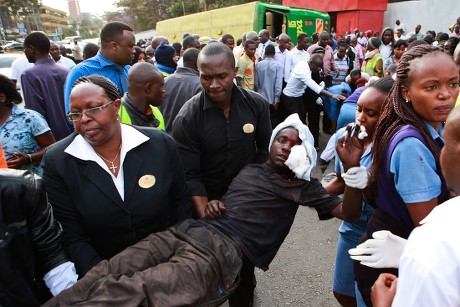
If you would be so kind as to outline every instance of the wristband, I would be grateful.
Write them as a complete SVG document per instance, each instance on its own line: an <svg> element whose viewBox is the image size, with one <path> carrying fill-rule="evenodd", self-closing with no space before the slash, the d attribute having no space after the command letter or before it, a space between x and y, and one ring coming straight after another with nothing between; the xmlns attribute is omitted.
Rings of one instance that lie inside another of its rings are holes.
<svg viewBox="0 0 460 307"><path fill-rule="evenodd" d="M28 157L31 165L33 162L31 154L27 154Z"/></svg>

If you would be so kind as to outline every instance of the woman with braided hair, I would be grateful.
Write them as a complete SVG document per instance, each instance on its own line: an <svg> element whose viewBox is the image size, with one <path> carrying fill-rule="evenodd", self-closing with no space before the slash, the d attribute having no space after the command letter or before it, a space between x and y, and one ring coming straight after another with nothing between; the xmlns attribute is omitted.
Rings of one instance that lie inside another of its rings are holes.
<svg viewBox="0 0 460 307"><path fill-rule="evenodd" d="M186 184L184 172L177 153L175 141L165 133L157 129L124 125L119 122L120 93L116 85L101 75L89 75L78 79L71 90L69 119L73 121L76 132L47 149L44 159L44 178L49 199L53 207L57 218L63 226L63 246L70 258L75 263L78 275L82 278L87 271L102 260L110 258L127 247L137 242L153 232L161 231L185 218L191 217L192 207Z"/></svg>
<svg viewBox="0 0 460 307"><path fill-rule="evenodd" d="M382 112L373 136L372 160L369 198L374 205L375 209L361 240L363 242L370 238L375 231L388 230L401 237L407 238L411 232L434 207L448 199L449 195L439 165L440 152L444 142L442 138L443 124L453 107L459 92L459 73L453 59L435 47L428 45L419 45L409 50L402 56L396 72L397 78ZM370 288L381 272L390 272L397 275L397 269L376 269L365 266L355 261L355 274L359 289L367 305L372 306L370 298Z"/></svg>

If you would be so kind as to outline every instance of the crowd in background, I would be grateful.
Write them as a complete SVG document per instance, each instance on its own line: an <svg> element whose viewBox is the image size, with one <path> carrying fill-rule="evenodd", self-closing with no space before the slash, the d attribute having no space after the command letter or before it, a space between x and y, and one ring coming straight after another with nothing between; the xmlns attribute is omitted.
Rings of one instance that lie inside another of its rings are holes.
<svg viewBox="0 0 460 307"><path fill-rule="evenodd" d="M173 42L162 36L136 42L132 28L124 23L110 22L101 31L101 45L87 44L82 51L76 41L71 56L40 32L30 33L24 40L25 56L13 62L12 80L0 75L0 141L3 167L28 171L43 177L45 188L38 184L37 195L46 190L50 205L26 209L32 212L0 217L0 250L10 244L7 278L1 278L0 305L11 306L27 302L42 303L51 297L33 276L41 276L53 295L71 286L104 259L109 259L152 233L160 232L187 218L210 218L209 201L223 199L233 180L248 164L265 162L271 155L274 129L295 114L311 133L314 161L319 147L320 127L330 138L327 147L321 152L320 163L326 164L335 158L336 177L326 185L324 194L341 195L350 187L354 189L353 201L357 220L343 222L340 227L333 285L335 297L342 306L372 306L371 288L381 272L398 273L394 270L370 268L351 259L347 252L380 230L388 230L405 239L435 207L451 197L439 165L445 120L458 101L460 52L460 17L446 32L422 31L418 24L412 32L400 21L379 31L355 29L344 34L323 32L297 35L295 42L284 32L273 38L266 29L244 33L240 39L226 33L219 39L185 33L182 42ZM255 285L254 266L262 266L242 247L240 281L230 298L230 306L251 306ZM18 244L28 244L39 250L30 255L43 263L36 269L10 257L25 251ZM29 229L31 239L25 239L26 228L10 226L23 220ZM418 301L396 295L398 306ZM21 280L4 288L11 275ZM425 292L423 297L442 294L434 290ZM18 241L11 233L30 242L9 244ZM356 138L359 130L367 135L364 140ZM347 182L347 175L354 176L353 183Z"/></svg>

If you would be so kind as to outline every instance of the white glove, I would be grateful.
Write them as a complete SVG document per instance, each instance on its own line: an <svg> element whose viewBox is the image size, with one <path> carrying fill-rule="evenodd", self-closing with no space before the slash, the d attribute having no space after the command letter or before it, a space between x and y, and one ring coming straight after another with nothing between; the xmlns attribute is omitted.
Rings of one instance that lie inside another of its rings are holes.
<svg viewBox="0 0 460 307"><path fill-rule="evenodd" d="M342 175L341 175L344 180L346 185L352 188L364 189L368 186L369 178L369 173L368 173L366 168L362 166L358 166L360 167L353 167L349 169L346 173L342 173Z"/></svg>
<svg viewBox="0 0 460 307"><path fill-rule="evenodd" d="M318 84L323 88L325 87L325 83L326 82L322 81Z"/></svg>
<svg viewBox="0 0 460 307"><path fill-rule="evenodd" d="M323 106L323 101L321 97L318 97L316 101L316 104L320 106Z"/></svg>
<svg viewBox="0 0 460 307"><path fill-rule="evenodd" d="M355 248L351 249L348 251L352 259L359 261L363 265L373 268L399 268L399 262L407 240L393 234L389 231L383 230L381 231L377 231L372 234L373 239L369 239Z"/></svg>

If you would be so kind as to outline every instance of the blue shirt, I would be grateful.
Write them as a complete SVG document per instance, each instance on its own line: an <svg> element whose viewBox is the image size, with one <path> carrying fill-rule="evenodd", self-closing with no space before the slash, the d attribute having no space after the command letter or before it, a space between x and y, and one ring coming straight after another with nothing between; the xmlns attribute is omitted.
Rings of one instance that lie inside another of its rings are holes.
<svg viewBox="0 0 460 307"><path fill-rule="evenodd" d="M358 222L354 223L343 221L338 229L342 233L349 232L353 232L358 234L359 236L363 234L366 228L367 223L371 216L373 211L373 207L366 203L363 198L360 217ZM371 167L372 161L372 157L371 152L372 144L370 144L362 155L360 159L360 165L365 167L369 172ZM336 152L335 166L335 170L338 175L343 174L344 170L341 162ZM337 139L345 133L346 127L338 130L336 134Z"/></svg>
<svg viewBox="0 0 460 307"><path fill-rule="evenodd" d="M394 176L394 180L396 189L405 203L407 204L428 201L440 195L441 191L441 180L436 171L436 162L434 156L426 146L415 137L409 137L403 139L396 145L390 160L390 171ZM433 139L439 143L444 145L444 141L441 136L443 131L443 125L441 125L438 132L429 124L426 121L425 124L428 128Z"/></svg>
<svg viewBox="0 0 460 307"><path fill-rule="evenodd" d="M31 154L41 149L35 137L50 131L50 129L45 119L40 113L32 110L20 108L15 105L13 105L11 114L2 126L0 126L0 142L3 148L6 158L9 159L14 152L19 152L25 154ZM42 176L43 170L39 163L33 163L23 167L24 168Z"/></svg>
<svg viewBox="0 0 460 307"><path fill-rule="evenodd" d="M118 87L122 95L127 92L128 76L128 72L131 66L129 65L119 65L112 62L103 56L99 50L97 55L80 63L71 70L68 75L64 87L65 111L66 115L70 110L70 93L74 83L79 77L86 76L93 74L97 74L108 78Z"/></svg>
<svg viewBox="0 0 460 307"><path fill-rule="evenodd" d="M280 98L282 89L283 73L283 68L281 64L280 64L272 58L267 58L257 64L255 68L256 72L255 77L255 90L259 93L271 104L280 102Z"/></svg>

